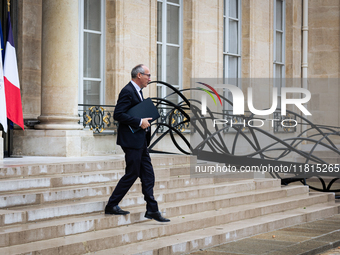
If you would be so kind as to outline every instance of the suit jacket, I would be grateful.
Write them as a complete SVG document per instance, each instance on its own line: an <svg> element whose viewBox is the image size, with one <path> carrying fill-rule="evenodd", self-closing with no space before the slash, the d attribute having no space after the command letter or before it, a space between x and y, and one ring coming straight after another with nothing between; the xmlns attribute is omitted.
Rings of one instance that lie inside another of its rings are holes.
<svg viewBox="0 0 340 255"><path fill-rule="evenodd" d="M140 118L129 116L126 112L132 107L141 102L140 96L130 81L121 91L114 111L114 119L119 122L118 129L117 140L117 144L123 147L132 148L138 149L142 147L146 139L148 146L150 142L150 138L151 134L143 129L138 130L137 132L133 133L129 127L129 126L133 127L138 128L140 123Z"/></svg>

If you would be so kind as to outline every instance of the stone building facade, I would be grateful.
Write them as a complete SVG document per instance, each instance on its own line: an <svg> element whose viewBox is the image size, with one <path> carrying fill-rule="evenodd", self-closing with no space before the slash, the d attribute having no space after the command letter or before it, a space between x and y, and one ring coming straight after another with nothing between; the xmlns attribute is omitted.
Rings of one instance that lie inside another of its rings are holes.
<svg viewBox="0 0 340 255"><path fill-rule="evenodd" d="M115 135L96 136L89 130L85 130L78 123L78 103L115 105L120 89L130 80L130 71L135 64L143 63L150 68L153 80L163 80L182 88L190 88L190 78L275 78L279 80L293 78L298 81L289 86L306 87L313 94L308 106L314 114L309 118L315 122L339 126L339 85L336 79L339 78L340 22L340 2L336 0L137 0L11 0L16 2L17 14L15 22L17 26L17 54L22 97L24 119L39 120L39 124L24 131L16 129L13 133L13 154L50 156L83 156L119 152L115 145ZM269 86L253 86L257 109L268 107L271 100ZM146 90L144 96L164 96L167 90L152 83ZM335 78L321 86L316 78ZM310 78L307 83L300 82L302 78ZM105 147L97 145L101 141L106 143ZM247 84L241 89L246 92Z"/></svg>

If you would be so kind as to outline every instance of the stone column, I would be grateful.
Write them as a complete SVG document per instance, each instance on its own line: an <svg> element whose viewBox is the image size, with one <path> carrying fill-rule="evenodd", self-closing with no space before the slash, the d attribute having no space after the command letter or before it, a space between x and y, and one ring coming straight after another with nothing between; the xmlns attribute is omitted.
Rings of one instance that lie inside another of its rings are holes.
<svg viewBox="0 0 340 255"><path fill-rule="evenodd" d="M88 156L93 155L94 147L94 139L93 132L89 130L83 130L82 126L78 124L79 119L78 114L79 51L79 0L42 0L42 35L41 42L42 46L41 69L41 114L38 118L40 123L33 127L36 129L14 130L13 147L13 155L20 155L49 156L61 156L65 157L76 156Z"/></svg>
<svg viewBox="0 0 340 255"><path fill-rule="evenodd" d="M83 128L78 123L79 119L78 114L78 95L79 49L79 20L78 16L79 10L78 1L60 0L44 0L42 3L42 65L41 116L38 118L41 123L35 126L35 129L54 130L78 130Z"/></svg>

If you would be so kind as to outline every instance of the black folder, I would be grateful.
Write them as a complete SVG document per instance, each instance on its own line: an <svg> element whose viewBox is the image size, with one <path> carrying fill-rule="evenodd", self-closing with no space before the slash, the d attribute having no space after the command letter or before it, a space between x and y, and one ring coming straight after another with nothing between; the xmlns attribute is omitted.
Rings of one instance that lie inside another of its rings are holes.
<svg viewBox="0 0 340 255"><path fill-rule="evenodd" d="M158 110L154 105L151 99L152 98L147 98L138 104L128 110L126 113L131 116L141 118L147 118L149 117L153 119L148 121L150 122L150 123L160 117ZM140 127L136 128L129 126L132 132L134 133L141 129Z"/></svg>

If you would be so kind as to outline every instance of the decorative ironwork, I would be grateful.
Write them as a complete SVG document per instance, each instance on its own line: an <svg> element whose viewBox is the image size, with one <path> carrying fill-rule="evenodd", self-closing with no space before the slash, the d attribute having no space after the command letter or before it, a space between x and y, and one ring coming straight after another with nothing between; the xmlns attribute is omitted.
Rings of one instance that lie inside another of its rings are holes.
<svg viewBox="0 0 340 255"><path fill-rule="evenodd" d="M171 126L174 126L178 131L183 132L184 132L189 129L189 122L186 122L187 119L185 115L181 112L176 109L161 107L159 110L160 117L157 121L157 124L161 124L157 131L158 133L162 133L166 131L168 129L161 123L167 123L171 122Z"/></svg>
<svg viewBox="0 0 340 255"><path fill-rule="evenodd" d="M247 127L244 124L246 120L244 116L236 116L230 113L233 111L229 110L223 110L223 119L227 119L230 120L227 124L223 124L224 129L223 132L226 133L231 132L235 132L235 130L231 128L231 123L233 123L235 125L242 126L242 130L243 132L247 131Z"/></svg>
<svg viewBox="0 0 340 255"><path fill-rule="evenodd" d="M270 164L274 166L287 166L291 165L312 167L316 164L329 165L326 160L315 153L317 149L322 148L331 152L340 158L340 151L331 140L331 136L340 136L339 127L317 125L300 115L287 110L287 116L281 116L275 113L273 117L277 120L272 126L273 132L280 134L275 135L264 129L250 123L255 120L262 122L266 120L255 118L250 112L240 116L233 115L229 112L212 112L207 106L207 115L201 116L200 101L186 98L183 93L192 90L200 90L196 88L180 90L167 83L159 81L154 81L150 83L163 84L174 91L165 98L152 98L153 102L159 109L161 117L158 121L151 124L154 126L151 143L149 147L150 152L164 153L168 152L154 150L156 144L162 140L166 135L170 136L171 140L177 149L184 154L191 154L196 155L198 159L209 160L213 154L217 162L238 166L243 165L250 166L263 164ZM113 119L113 106L99 106L79 105L85 107L82 111L83 123L84 127L88 126L93 129L95 133L99 133L108 128L114 128L118 125ZM339 178L339 173L332 172L326 178L318 173L308 174L295 174L292 179L278 173L269 173L275 178L281 178L282 185L295 181L300 181L306 185L307 181L311 189L322 191L340 192L340 189L332 189L333 185ZM183 134L185 130L190 130L200 137L202 141L194 148ZM234 125L228 124L217 126L212 131L206 127L215 119L226 119L231 119ZM180 98L180 102L176 104L167 99L175 94ZM232 102L223 96L219 95L225 105L233 106ZM241 144L250 148L251 152L247 153L237 148ZM309 180L317 178L320 182L321 188ZM310 144L310 150L301 149L302 144ZM186 147L180 146L177 139L181 139ZM297 130L294 124L299 124L301 131ZM300 162L294 162L294 158L300 157ZM228 147L225 140L228 136ZM110 111L105 110L109 107L112 107ZM290 133L294 137L287 137ZM260 143L265 140L265 145ZM285 125L279 125L284 121ZM285 134L282 138L280 133Z"/></svg>
<svg viewBox="0 0 340 255"><path fill-rule="evenodd" d="M289 133L294 133L296 132L296 128L294 120L296 121L296 116L291 114L287 114L286 116L281 115L280 112L274 112L273 115L273 119L278 120L274 122L274 133L278 133L282 132ZM281 124L284 120L284 126Z"/></svg>
<svg viewBox="0 0 340 255"><path fill-rule="evenodd" d="M87 127L95 133L101 133L105 130L108 130L115 131L116 128L118 123L114 121L113 116L114 106L108 105L91 105L79 104L80 109L79 112L79 116L82 117L80 122L78 124L82 124L85 129ZM111 109L110 111L106 110L108 109L106 108Z"/></svg>
<svg viewBox="0 0 340 255"><path fill-rule="evenodd" d="M153 83L160 83L172 89L174 92L168 96L173 95L175 92L183 101L176 105L165 99L155 98L152 100L160 107L173 107L167 113L162 115L162 123L157 123L156 131L164 127L164 133L154 141L152 143L149 148L153 152L162 152L153 150L153 147L167 134L169 134L174 144L182 153L196 155L198 159L206 160L210 160L213 153L218 162L237 166L244 165L252 166L253 165L270 164L273 166L289 166L293 164L298 167L303 166L312 166L316 164L330 165L325 160L317 156L315 152L317 148L321 147L334 153L339 157L340 151L331 140L331 136L340 136L339 127L335 127L319 125L314 124L299 114L287 110L287 116L280 116L277 112L274 116L275 121L273 127L274 133L294 134L294 137L282 138L254 125L249 125L255 116L249 112L241 116L234 116L226 112L221 113L213 112L207 107L207 116L201 116L200 111L201 111L200 102L190 99L185 98L182 92L190 90L199 90L194 88L190 89L178 90L169 84L163 82L155 81ZM340 192L340 189L332 189L332 185L338 180L339 173L332 172L326 178L316 173L293 174L293 178L289 178L277 173L271 173L272 177L277 178L281 178L283 184L287 184L294 181L299 181L305 184L313 177L317 178L320 182L322 187L318 187L313 183L308 183L311 189L322 191ZM192 126L191 129L201 137L202 142L193 148L189 141L183 136L179 130L181 125L188 125L189 121ZM225 124L220 128L216 128L212 131L207 128L208 123L211 123L213 119L227 118L231 118L236 125ZM245 154L239 154L237 148L240 143L244 144L247 143L253 152ZM168 121L172 118L167 118L167 123L164 121L166 116L175 115L175 111L181 113L186 118L175 122ZM174 137L175 132L186 144L186 148L181 147ZM301 149L301 145L307 143L312 145L309 151ZM225 104L234 105L229 100L221 95L220 96ZM225 139L226 134L231 145L226 146ZM300 163L291 160L294 158L300 157ZM296 124L303 127L301 131L297 131ZM266 141L265 145L261 145L262 140ZM327 186L326 184L327 178L330 178ZM284 126L280 125L284 120ZM187 115L190 111L190 117Z"/></svg>

